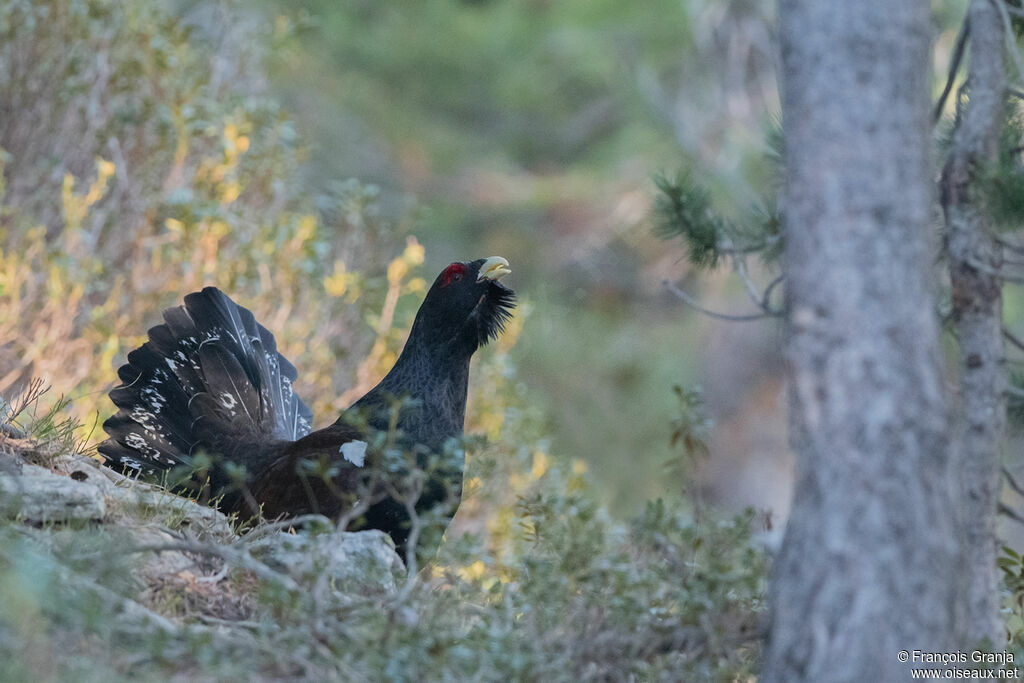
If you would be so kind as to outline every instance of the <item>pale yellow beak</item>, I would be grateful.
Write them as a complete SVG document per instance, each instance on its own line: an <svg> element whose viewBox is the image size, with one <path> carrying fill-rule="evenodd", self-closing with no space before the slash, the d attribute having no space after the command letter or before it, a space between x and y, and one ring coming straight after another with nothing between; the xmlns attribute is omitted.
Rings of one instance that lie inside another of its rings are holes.
<svg viewBox="0 0 1024 683"><path fill-rule="evenodd" d="M512 272L509 266L509 262L501 257L493 256L486 259L480 268L477 283L486 280L492 280L496 281Z"/></svg>

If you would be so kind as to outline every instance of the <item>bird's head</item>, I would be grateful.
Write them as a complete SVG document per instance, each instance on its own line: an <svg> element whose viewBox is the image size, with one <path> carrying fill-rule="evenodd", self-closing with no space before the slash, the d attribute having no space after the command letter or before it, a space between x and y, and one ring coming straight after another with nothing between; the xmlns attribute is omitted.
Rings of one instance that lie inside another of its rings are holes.
<svg viewBox="0 0 1024 683"><path fill-rule="evenodd" d="M500 335L515 305L515 293L498 280L511 272L508 261L500 257L490 257L469 262L455 262L446 267L437 277L427 294L414 323L412 335L421 335L422 340L433 345L454 343L463 350L470 353Z"/></svg>

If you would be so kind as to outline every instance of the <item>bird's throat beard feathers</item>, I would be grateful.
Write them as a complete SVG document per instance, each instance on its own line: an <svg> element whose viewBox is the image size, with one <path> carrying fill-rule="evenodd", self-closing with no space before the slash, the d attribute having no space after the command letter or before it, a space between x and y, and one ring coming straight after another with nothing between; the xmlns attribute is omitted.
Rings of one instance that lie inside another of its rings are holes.
<svg viewBox="0 0 1024 683"><path fill-rule="evenodd" d="M503 332L507 323L512 317L515 306L515 296L514 291L496 281L492 281L472 312L467 323L475 328L475 347L483 346L495 339Z"/></svg>

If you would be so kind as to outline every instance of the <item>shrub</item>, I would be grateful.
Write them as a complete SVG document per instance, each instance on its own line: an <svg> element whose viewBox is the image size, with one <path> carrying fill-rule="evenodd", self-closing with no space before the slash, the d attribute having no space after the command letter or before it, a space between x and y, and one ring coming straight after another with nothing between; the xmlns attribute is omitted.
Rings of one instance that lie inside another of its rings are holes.
<svg viewBox="0 0 1024 683"><path fill-rule="evenodd" d="M103 393L114 378L114 367L158 319L160 309L179 303L184 294L211 283L232 294L278 336L279 348L301 368L332 368L332 372L303 372L298 387L320 413L339 407L337 386L347 382L377 337L387 350L401 339L393 327L396 296L421 291L423 282L404 270L401 277L386 277L371 266L396 249L392 231L376 217L376 191L355 182L341 184L330 196L313 198L303 194L298 172L302 153L290 121L272 100L261 94L259 27L237 14L219 18L207 37L158 2L98 0L26 2L3 0L0 4L0 85L5 110L0 119L0 340L0 394L37 377L58 388L74 388L74 414L90 427L112 411ZM423 261L422 250L412 241L399 261L412 267ZM385 361L385 351L374 349L374 363Z"/></svg>

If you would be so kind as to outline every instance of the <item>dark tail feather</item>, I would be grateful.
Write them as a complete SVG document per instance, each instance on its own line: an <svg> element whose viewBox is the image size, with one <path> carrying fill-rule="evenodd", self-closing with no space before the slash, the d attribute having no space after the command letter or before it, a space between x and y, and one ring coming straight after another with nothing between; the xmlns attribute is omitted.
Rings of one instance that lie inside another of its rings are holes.
<svg viewBox="0 0 1024 683"><path fill-rule="evenodd" d="M272 423L271 432L280 438L296 440L311 431L311 411L293 393L292 384L297 376L296 368L278 352L273 335L257 323L251 312L238 306L216 288L206 288L202 292L188 295L185 299L187 311L194 320L217 320L230 337L224 343L225 347L239 362L260 397L261 404L272 409L263 417Z"/></svg>
<svg viewBox="0 0 1024 683"><path fill-rule="evenodd" d="M164 314L165 323L149 329L149 341L128 355L128 362L117 371L122 384L109 393L119 412L103 424L110 438L98 447L111 464L149 475L191 463L191 456L199 449L209 449L222 439L253 443L271 440L296 440L309 433L313 414L291 389L297 374L293 365L278 353L273 335L256 322L251 312L241 307L217 289L209 287L185 297L185 306L169 309Z"/></svg>

